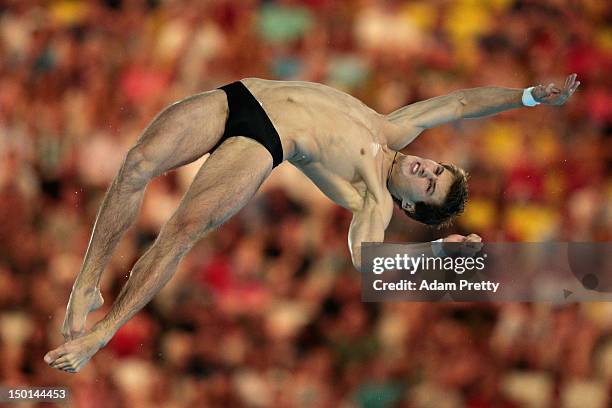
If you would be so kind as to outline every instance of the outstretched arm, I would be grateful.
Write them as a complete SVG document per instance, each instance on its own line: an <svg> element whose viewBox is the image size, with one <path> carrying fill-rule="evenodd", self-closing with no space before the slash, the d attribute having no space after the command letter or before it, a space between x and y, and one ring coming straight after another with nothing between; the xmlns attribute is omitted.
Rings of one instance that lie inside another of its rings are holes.
<svg viewBox="0 0 612 408"><path fill-rule="evenodd" d="M418 102L399 109L386 116L387 120L394 126L390 141L390 147L399 150L414 140L423 130L460 119L477 118L495 114L507 110L524 106L523 101L523 89L495 87L482 87L455 91L449 94ZM535 102L550 105L562 105L575 91L580 83L576 78L576 73L567 77L563 90L559 89L552 83L547 86L539 85L531 89L531 94Z"/></svg>

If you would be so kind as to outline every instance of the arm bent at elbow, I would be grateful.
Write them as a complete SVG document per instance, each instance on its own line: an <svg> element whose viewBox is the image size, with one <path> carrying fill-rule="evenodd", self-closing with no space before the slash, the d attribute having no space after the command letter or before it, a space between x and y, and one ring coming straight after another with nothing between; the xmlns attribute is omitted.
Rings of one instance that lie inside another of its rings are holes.
<svg viewBox="0 0 612 408"><path fill-rule="evenodd" d="M353 216L349 230L348 241L353 264L359 272L361 269L361 251L362 243L367 242L383 242L385 229L391 214L386 217L379 205L372 205L366 206L361 210L353 213Z"/></svg>

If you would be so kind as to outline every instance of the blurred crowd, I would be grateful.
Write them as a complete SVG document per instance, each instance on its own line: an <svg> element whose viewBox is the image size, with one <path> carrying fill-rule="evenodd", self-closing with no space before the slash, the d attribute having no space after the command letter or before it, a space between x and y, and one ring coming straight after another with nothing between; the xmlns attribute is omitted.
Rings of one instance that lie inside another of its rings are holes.
<svg viewBox="0 0 612 408"><path fill-rule="evenodd" d="M598 303L565 305L508 303L498 304L361 303L359 274L351 266L346 237L351 214L331 204L288 163L278 168L251 203L225 225L201 241L183 261L176 276L145 309L124 326L78 375L70 375L47 367L41 357L63 341L59 331L72 284L78 272L101 199L131 145L157 112L172 101L246 77L322 82L352 94L381 113L388 113L404 105L462 88L491 85L521 88L551 81L561 85L566 75L575 71L582 85L564 107L524 108L486 119L462 121L425 132L406 152L458 164L470 173L470 200L464 215L447 231L433 231L396 214L386 238L391 241L427 241L452 232L481 234L486 241L610 241L612 237L612 3L599 0L434 0L430 1L240 0L7 0L0 2L0 364L1 385L69 386L74 407L317 407L502 408L525 407L604 408L612 405L612 305ZM99 320L127 279L131 266L151 243L163 222L171 215L202 160L151 181L138 221L122 240L101 282L106 304L90 316L90 323Z"/></svg>

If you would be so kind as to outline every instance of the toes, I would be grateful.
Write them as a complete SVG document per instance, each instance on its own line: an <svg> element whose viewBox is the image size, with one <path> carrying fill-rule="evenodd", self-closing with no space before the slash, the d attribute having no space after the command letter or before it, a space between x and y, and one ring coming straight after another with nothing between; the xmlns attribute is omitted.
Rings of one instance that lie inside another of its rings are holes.
<svg viewBox="0 0 612 408"><path fill-rule="evenodd" d="M58 367L68 362L70 361L66 355L57 359L51 363L49 365L55 368L60 368Z"/></svg>
<svg viewBox="0 0 612 408"><path fill-rule="evenodd" d="M66 362L56 365L54 365L53 368L54 368L65 371L68 369L72 369L73 367L72 363L68 362Z"/></svg>
<svg viewBox="0 0 612 408"><path fill-rule="evenodd" d="M65 355L58 359L53 363L51 365L52 367L63 371L70 372L77 372L80 368L81 364L81 360L77 359L74 355Z"/></svg>
<svg viewBox="0 0 612 408"><path fill-rule="evenodd" d="M66 353L65 347L63 345L47 353L44 357L44 361L48 363L49 364L51 363Z"/></svg>
<svg viewBox="0 0 612 408"><path fill-rule="evenodd" d="M63 371L70 373L76 373L80 371L82 364L78 363L79 364L76 363L72 364L63 369Z"/></svg>
<svg viewBox="0 0 612 408"><path fill-rule="evenodd" d="M75 364L75 360L73 356L71 355L64 355L56 360L51 364L50 365L54 368L63 369L61 368L69 367L73 367Z"/></svg>

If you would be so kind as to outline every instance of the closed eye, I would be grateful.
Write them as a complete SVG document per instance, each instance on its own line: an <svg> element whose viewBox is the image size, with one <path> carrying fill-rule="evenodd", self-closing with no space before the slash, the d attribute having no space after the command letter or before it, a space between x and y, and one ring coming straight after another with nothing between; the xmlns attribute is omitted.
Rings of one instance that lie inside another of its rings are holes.
<svg viewBox="0 0 612 408"><path fill-rule="evenodd" d="M439 176L440 175L443 173L444 169L444 167L443 166L439 166L436 170L436 173L435 174Z"/></svg>

